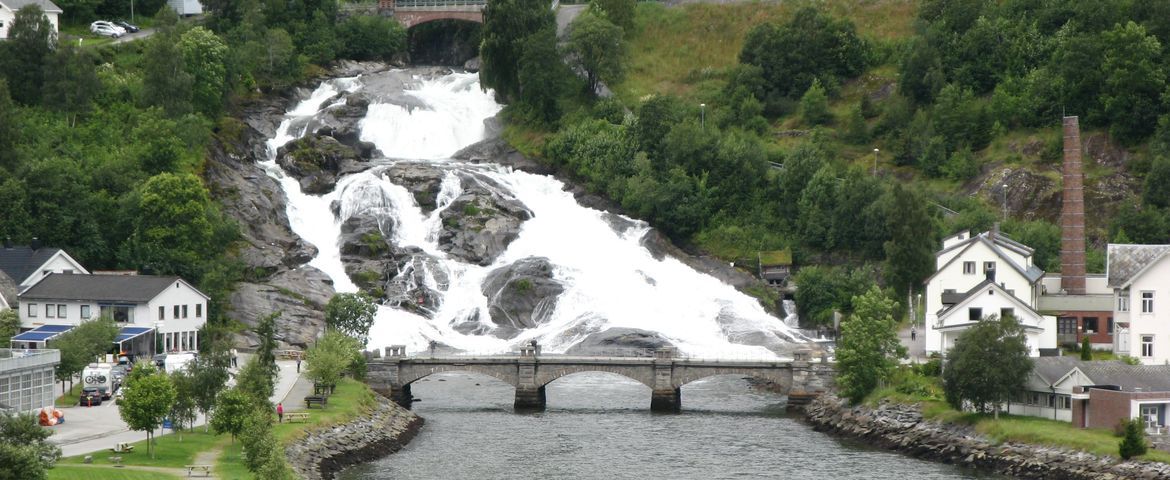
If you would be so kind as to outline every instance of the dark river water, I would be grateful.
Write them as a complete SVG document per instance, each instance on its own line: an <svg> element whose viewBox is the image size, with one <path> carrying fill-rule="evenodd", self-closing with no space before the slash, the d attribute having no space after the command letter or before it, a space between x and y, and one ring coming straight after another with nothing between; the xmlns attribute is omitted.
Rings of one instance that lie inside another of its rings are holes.
<svg viewBox="0 0 1170 480"><path fill-rule="evenodd" d="M459 479L728 479L760 478L898 480L996 478L953 466L919 460L816 432L785 411L782 396L753 390L744 379L729 376L715 377L683 387L681 414L658 414L649 412L650 388L611 373L584 373L567 376L547 385L547 412L520 415L512 412L513 388L494 379L473 374L449 373L424 378L411 386L417 400L412 409L427 420L417 437L400 452L375 462L351 468L339 477L344 480Z"/></svg>

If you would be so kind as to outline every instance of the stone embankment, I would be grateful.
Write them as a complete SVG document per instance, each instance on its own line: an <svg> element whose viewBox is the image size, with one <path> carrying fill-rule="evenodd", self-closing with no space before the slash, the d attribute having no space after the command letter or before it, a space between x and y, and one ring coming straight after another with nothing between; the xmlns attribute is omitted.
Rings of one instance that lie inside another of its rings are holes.
<svg viewBox="0 0 1170 480"><path fill-rule="evenodd" d="M398 451L412 439L424 422L422 418L378 395L378 404L371 413L346 424L328 427L308 432L305 437L286 447L285 452L294 470L305 480L328 480L343 469L359 463L373 460Z"/></svg>
<svg viewBox="0 0 1170 480"><path fill-rule="evenodd" d="M1152 462L1128 461L1060 448L1011 442L997 443L979 434L968 426L940 423L924 419L919 405L884 403L875 408L862 406L850 407L847 402L832 395L824 395L805 407L805 418L817 430L857 438L869 444L899 451L918 458L955 464L1025 479L1099 480L1122 479L1149 480L1170 478L1170 465Z"/></svg>

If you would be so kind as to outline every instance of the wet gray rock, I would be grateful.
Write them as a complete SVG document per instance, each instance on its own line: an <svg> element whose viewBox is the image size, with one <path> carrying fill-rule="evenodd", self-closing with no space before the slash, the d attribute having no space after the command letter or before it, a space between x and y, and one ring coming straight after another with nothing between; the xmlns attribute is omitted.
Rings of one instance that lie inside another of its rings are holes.
<svg viewBox="0 0 1170 480"><path fill-rule="evenodd" d="M446 175L446 171L432 164L409 162L400 162L392 165L383 170L382 174L393 183L405 187L413 196L417 205L421 208L424 214L428 214L437 208L437 197L441 190L442 181Z"/></svg>
<svg viewBox="0 0 1170 480"><path fill-rule="evenodd" d="M443 293L447 290L450 284L449 273L438 259L415 247L393 250L394 263L387 272L387 279L382 287L386 305L413 312L431 319L442 304Z"/></svg>
<svg viewBox="0 0 1170 480"><path fill-rule="evenodd" d="M507 195L504 190L485 177L460 172L464 191L440 215L442 225L438 241L440 249L466 262L486 266L492 263L518 235L521 224L533 215L520 201Z"/></svg>
<svg viewBox="0 0 1170 480"><path fill-rule="evenodd" d="M468 60L463 64L463 68L469 72L476 73L480 70L482 62L479 56L473 58Z"/></svg>
<svg viewBox="0 0 1170 480"><path fill-rule="evenodd" d="M294 270L283 270L262 282L239 282L231 297L232 310L227 313L228 317L240 322L247 327L243 337L243 343L250 347L258 346L259 341L253 332L258 320L278 310L282 315L277 319L276 338L285 347L307 348L324 328L324 306L334 294L332 282L324 273L312 267L305 266Z"/></svg>
<svg viewBox="0 0 1170 480"><path fill-rule="evenodd" d="M628 356L652 357L656 348L674 346L671 342L656 332L632 328L613 327L590 335L567 350L566 355Z"/></svg>
<svg viewBox="0 0 1170 480"><path fill-rule="evenodd" d="M564 292L564 286L553 277L553 267L546 257L528 257L492 271L486 276L481 288L483 293L487 298L491 320L498 328L492 333L501 338L513 338L525 329L534 328L547 321L555 309L559 295Z"/></svg>
<svg viewBox="0 0 1170 480"><path fill-rule="evenodd" d="M342 144L332 136L310 135L293 141L279 149L276 162L291 176L299 180L302 191L311 194L326 193L333 190L338 179L339 172L343 170L352 170L358 167L354 165L363 161L361 155L354 148Z"/></svg>

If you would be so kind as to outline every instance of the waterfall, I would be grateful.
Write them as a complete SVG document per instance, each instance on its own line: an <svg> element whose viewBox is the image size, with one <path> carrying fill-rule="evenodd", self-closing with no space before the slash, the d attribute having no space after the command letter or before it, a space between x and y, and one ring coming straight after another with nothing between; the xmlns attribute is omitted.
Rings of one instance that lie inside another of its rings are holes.
<svg viewBox="0 0 1170 480"><path fill-rule="evenodd" d="M338 242L341 224L353 214L376 215L381 224L393 225L392 241L399 247L413 246L425 253L400 269L410 282L421 283L441 297L437 307L426 316L400 308L380 306L370 336L371 348L403 343L412 351L424 350L431 340L469 352L502 353L535 339L549 352L562 352L592 333L616 326L657 332L684 352L695 355L776 357L777 346L806 341L793 326L767 313L756 300L672 258L657 259L640 243L650 226L630 218L615 222L612 214L580 206L559 180L491 164L469 164L447 158L458 150L485 137L484 121L501 111L490 91L481 91L476 74L454 73L434 78L418 76L402 92L365 92L375 99L361 123L361 140L371 142L389 159L411 159L444 169L435 209L425 213L405 187L391 183L382 166L341 177L334 191L320 196L302 194L298 182L284 174L275 162L277 148L311 130L314 116L345 101L329 101L340 93L367 89L363 78L328 80L289 113L269 145L270 155L264 166L279 181L288 197L288 214L294 231L320 250L310 264L330 276L339 292L357 291L341 264ZM472 183L521 202L533 215L522 224L518 235L489 266L462 262L438 248L442 213ZM545 257L553 265L553 278L564 287L553 308L542 304L544 322L507 339L483 333L494 329L482 285L489 272L528 257ZM479 324L473 332L455 325ZM330 205L340 205L336 216Z"/></svg>

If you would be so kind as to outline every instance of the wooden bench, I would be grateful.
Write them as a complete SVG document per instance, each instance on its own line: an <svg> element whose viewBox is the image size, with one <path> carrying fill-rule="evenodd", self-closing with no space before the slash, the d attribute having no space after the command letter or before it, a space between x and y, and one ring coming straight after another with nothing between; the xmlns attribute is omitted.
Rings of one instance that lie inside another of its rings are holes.
<svg viewBox="0 0 1170 480"><path fill-rule="evenodd" d="M283 416L291 422L305 422L309 420L310 416L309 412L291 412L283 414L285 415Z"/></svg>
<svg viewBox="0 0 1170 480"><path fill-rule="evenodd" d="M323 408L327 405L327 401L328 397L323 395L312 395L304 397L306 408L312 408L312 405L315 403L319 405Z"/></svg>
<svg viewBox="0 0 1170 480"><path fill-rule="evenodd" d="M116 443L114 447L110 448L110 451L114 453L133 453L134 446L128 443L124 442L120 442Z"/></svg>
<svg viewBox="0 0 1170 480"><path fill-rule="evenodd" d="M194 471L200 471L204 474L201 476L207 477L211 475L212 465L186 465L185 467L187 470L187 476L190 477Z"/></svg>
<svg viewBox="0 0 1170 480"><path fill-rule="evenodd" d="M314 383L314 395L329 395L333 393L336 386L335 384L324 384Z"/></svg>

